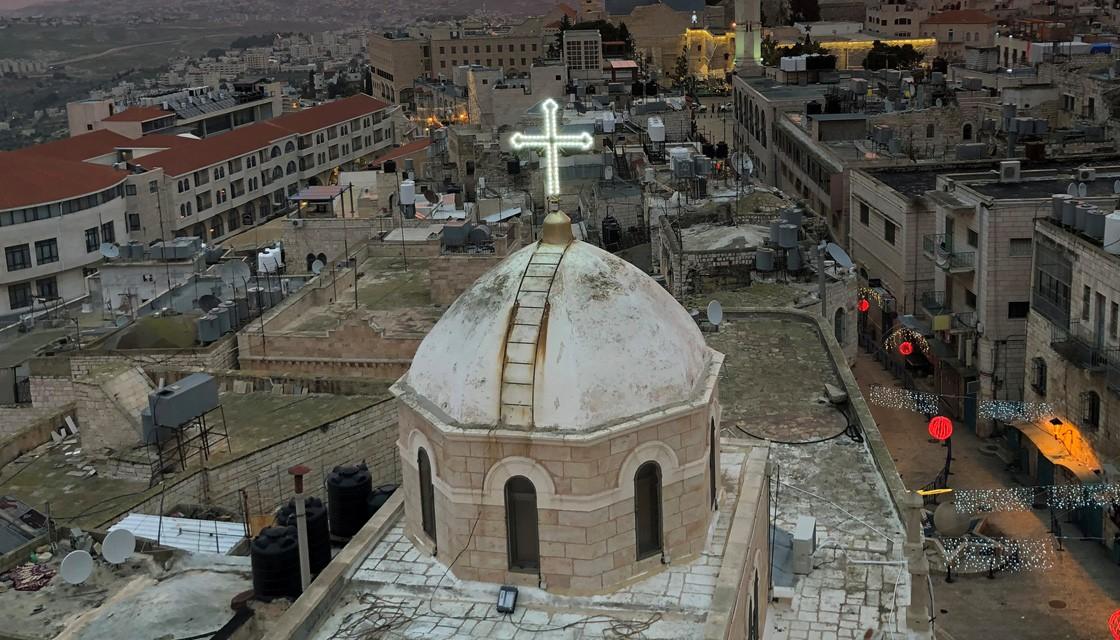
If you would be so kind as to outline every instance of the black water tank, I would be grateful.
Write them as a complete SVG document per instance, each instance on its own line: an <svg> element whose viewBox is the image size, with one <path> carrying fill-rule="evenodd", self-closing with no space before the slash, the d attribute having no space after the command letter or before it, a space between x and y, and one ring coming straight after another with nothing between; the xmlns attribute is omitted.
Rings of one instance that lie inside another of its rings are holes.
<svg viewBox="0 0 1120 640"><path fill-rule="evenodd" d="M305 497L305 505L307 525L310 570L313 575L317 574L328 565L331 559L331 548L327 509L320 499L316 497ZM277 512L277 524L283 527L296 527L297 523L294 497L283 507Z"/></svg>
<svg viewBox="0 0 1120 640"><path fill-rule="evenodd" d="M372 490L371 477L365 464L336 466L329 475L327 480L328 494L330 531L333 535L344 538L352 537L360 530L368 518L368 499Z"/></svg>
<svg viewBox="0 0 1120 640"><path fill-rule="evenodd" d="M387 484L379 486L373 490L369 497L367 502L369 509L369 514L371 518L385 503L398 487L394 484Z"/></svg>
<svg viewBox="0 0 1120 640"><path fill-rule="evenodd" d="M257 597L267 599L284 597L293 599L299 596L301 591L298 544L294 527L269 527L261 531L251 544L251 561L253 589Z"/></svg>
<svg viewBox="0 0 1120 640"><path fill-rule="evenodd" d="M507 161L507 173L510 175L516 175L520 174L521 167L520 160L514 159Z"/></svg>

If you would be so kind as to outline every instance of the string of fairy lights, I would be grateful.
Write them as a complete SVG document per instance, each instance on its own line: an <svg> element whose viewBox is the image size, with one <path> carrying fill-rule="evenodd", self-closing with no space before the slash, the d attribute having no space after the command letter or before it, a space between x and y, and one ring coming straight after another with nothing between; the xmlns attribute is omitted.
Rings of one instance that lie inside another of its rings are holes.
<svg viewBox="0 0 1120 640"><path fill-rule="evenodd" d="M1010 572L1040 571L1052 568L1056 563L1055 543L1051 537L1025 538L988 538L966 537L943 537L940 541L945 550L946 557L953 571L963 573L971 573L987 571Z"/></svg>
<svg viewBox="0 0 1120 640"><path fill-rule="evenodd" d="M1110 483L1094 483L1023 487L978 489L953 489L953 502L958 512L971 514L980 513L1031 511L1037 505L1045 505L1059 511L1071 510L1088 507L1108 506L1120 501L1120 484Z"/></svg>
<svg viewBox="0 0 1120 640"><path fill-rule="evenodd" d="M870 402L883 407L910 411L925 415L934 415L941 412L940 399L961 398L965 396L944 395L872 384L869 396ZM1046 402L1030 402L1003 400L980 400L977 405L977 417L994 419L1004 422L1033 422L1054 414L1054 407Z"/></svg>
<svg viewBox="0 0 1120 640"><path fill-rule="evenodd" d="M928 356L930 353L930 348L928 343L924 336L919 332L904 326L898 326L884 337L884 349L891 352L897 352L904 356L910 355L914 349L920 349L924 355Z"/></svg>

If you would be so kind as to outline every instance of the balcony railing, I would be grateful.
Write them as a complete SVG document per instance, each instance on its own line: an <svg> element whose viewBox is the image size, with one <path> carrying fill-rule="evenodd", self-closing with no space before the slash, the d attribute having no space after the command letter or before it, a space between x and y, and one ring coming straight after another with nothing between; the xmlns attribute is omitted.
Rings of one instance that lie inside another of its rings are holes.
<svg viewBox="0 0 1120 640"><path fill-rule="evenodd" d="M973 311L963 311L953 313L952 330L961 332L974 331L977 325L977 314Z"/></svg>
<svg viewBox="0 0 1120 640"><path fill-rule="evenodd" d="M1108 364L1108 354L1102 340L1098 339L1091 327L1072 321L1068 329L1055 325L1051 325L1051 348L1072 363L1080 368L1093 372L1103 372Z"/></svg>
<svg viewBox="0 0 1120 640"><path fill-rule="evenodd" d="M1070 325L1069 301L1056 301L1042 294L1038 290L1032 291L1031 302L1031 307L1051 323L1063 329L1068 329Z"/></svg>
<svg viewBox="0 0 1120 640"><path fill-rule="evenodd" d="M974 269L976 252L972 251L963 252L954 250L952 237L946 234L931 234L923 237L923 250L926 255L935 261L938 267L949 272L966 272Z"/></svg>
<svg viewBox="0 0 1120 640"><path fill-rule="evenodd" d="M927 291L920 294L920 303L922 307L931 318L934 316L943 315L951 313L951 308L946 304L944 291Z"/></svg>
<svg viewBox="0 0 1120 640"><path fill-rule="evenodd" d="M1109 390L1120 396L1120 349L1113 348L1107 354L1107 374L1106 383Z"/></svg>

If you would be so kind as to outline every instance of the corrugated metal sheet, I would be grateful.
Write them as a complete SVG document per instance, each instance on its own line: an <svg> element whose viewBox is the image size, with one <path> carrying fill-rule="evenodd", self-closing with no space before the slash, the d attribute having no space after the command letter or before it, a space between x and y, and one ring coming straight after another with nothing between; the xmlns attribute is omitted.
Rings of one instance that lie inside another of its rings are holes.
<svg viewBox="0 0 1120 640"><path fill-rule="evenodd" d="M159 542L163 546L199 553L215 553L225 555L245 537L244 525L239 523L169 517L161 517L154 515L131 513L108 530L126 529L137 537Z"/></svg>

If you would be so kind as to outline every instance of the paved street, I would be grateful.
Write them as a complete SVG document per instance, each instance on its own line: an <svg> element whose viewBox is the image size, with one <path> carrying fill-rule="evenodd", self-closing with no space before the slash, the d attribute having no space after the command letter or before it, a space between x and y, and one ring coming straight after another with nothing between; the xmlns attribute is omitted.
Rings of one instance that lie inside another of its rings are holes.
<svg viewBox="0 0 1120 640"><path fill-rule="evenodd" d="M990 581L985 575L961 577L949 585L938 575L934 581L938 628L956 640L994 640L1008 638L1019 640L1100 640L1108 637L1107 617L1120 606L1120 567L1111 561L1105 548L1096 541L1066 540L1052 570L999 575ZM944 464L945 448L928 438L925 418L915 413L872 405L871 409L906 487L914 489L931 481ZM1017 486L999 458L981 449L987 443L958 424L953 437L954 455L950 485L956 488L972 488ZM1047 512L993 514L991 522L1010 537L1043 537L1048 531ZM861 353L853 369L866 399L871 385L898 386L893 377L868 355ZM1067 537L1080 534L1073 524L1064 524L1063 531Z"/></svg>

